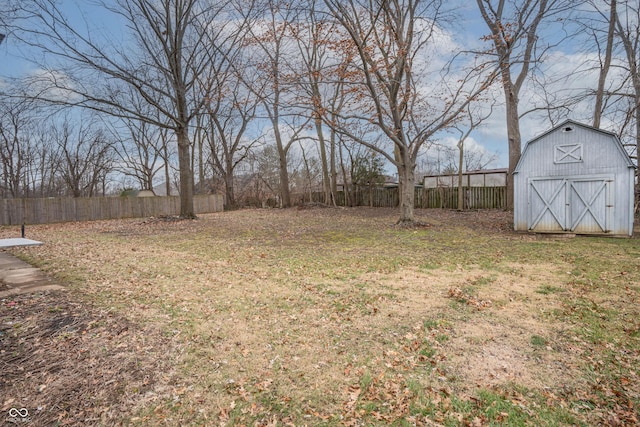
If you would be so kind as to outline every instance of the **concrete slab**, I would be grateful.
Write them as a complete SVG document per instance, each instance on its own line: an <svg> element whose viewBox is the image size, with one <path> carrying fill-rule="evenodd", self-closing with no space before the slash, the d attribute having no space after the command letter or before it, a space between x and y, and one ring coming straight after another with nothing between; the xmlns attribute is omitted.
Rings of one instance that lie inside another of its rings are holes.
<svg viewBox="0 0 640 427"><path fill-rule="evenodd" d="M0 239L0 248L6 248L20 246L34 246L41 245L42 242L24 238L8 238L6 239Z"/></svg>
<svg viewBox="0 0 640 427"><path fill-rule="evenodd" d="M38 279L42 276L37 268L30 267L28 268L21 268L8 270L4 270L0 271L0 282L2 282L9 286L14 285L19 285L25 283L34 281L34 279Z"/></svg>
<svg viewBox="0 0 640 427"><path fill-rule="evenodd" d="M46 290L61 290L65 288L53 281L40 270L21 260L5 252L0 251L0 298L6 298L15 295Z"/></svg>

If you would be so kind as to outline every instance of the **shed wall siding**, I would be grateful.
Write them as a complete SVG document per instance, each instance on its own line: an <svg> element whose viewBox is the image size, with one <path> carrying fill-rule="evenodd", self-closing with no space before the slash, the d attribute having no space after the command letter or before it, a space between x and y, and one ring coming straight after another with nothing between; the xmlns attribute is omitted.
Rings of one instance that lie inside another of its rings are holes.
<svg viewBox="0 0 640 427"><path fill-rule="evenodd" d="M574 232L600 234L631 235L633 228L633 183L634 171L627 156L614 136L586 127L571 124L572 131L566 133L561 126L528 144L514 176L514 229L522 231L529 230L533 224L535 231L549 232L568 231L577 219L582 218L582 222L576 226ZM584 201L578 193L592 194L592 197L583 195ZM563 229L560 223L571 224ZM602 193L595 193L602 186ZM585 208L592 201L593 207Z"/></svg>

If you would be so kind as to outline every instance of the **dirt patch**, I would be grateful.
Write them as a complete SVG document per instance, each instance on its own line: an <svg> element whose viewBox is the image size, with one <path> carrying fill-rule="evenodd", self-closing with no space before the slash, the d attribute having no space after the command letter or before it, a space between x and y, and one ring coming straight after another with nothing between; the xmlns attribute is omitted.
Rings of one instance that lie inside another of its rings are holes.
<svg viewBox="0 0 640 427"><path fill-rule="evenodd" d="M442 352L446 357L447 375L456 380L461 388L467 391L508 383L517 383L536 390L572 384L578 376L576 356L569 346L559 345L568 339L566 325L551 321L548 314L560 308L557 300L541 293L541 282L561 291L563 271L556 266L540 266L534 267L505 265L500 271L490 272L477 269L465 270L449 270L441 269L424 272L405 270L392 275L368 274L363 279L377 284L369 289L385 289L396 297L379 303L382 319L391 318L402 324L416 324L433 319L442 319L451 323L447 340L442 345ZM554 349L546 344L554 341Z"/></svg>
<svg viewBox="0 0 640 427"><path fill-rule="evenodd" d="M560 308L557 299L541 293L541 283L561 289L563 272L556 266L507 266L507 270L512 269L510 274L499 273L489 276L487 283L470 286L481 300L491 302L490 307L472 311L467 320L457 324L455 336L446 345L453 355L450 360L456 374L471 388L487 388L498 384L516 383L532 389L542 390L572 384L578 376L576 356L559 344L566 339L566 325L552 320L548 314ZM483 277L480 272L472 273L470 283L479 282L477 276ZM549 346L547 342L554 342L555 349Z"/></svg>
<svg viewBox="0 0 640 427"><path fill-rule="evenodd" d="M2 371L0 378L0 420L10 422L28 422L32 425L103 425L113 423L143 404L162 399L163 384L172 375L171 366L172 343L152 329L143 329L116 315L80 302L66 291L26 294L0 300L0 364ZM161 347L164 353L158 354Z"/></svg>

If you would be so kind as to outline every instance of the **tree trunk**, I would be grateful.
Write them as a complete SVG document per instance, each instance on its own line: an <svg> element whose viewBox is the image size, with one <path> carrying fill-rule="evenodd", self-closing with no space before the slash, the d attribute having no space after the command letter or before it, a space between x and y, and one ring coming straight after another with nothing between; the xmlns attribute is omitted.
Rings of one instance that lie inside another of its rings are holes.
<svg viewBox="0 0 640 427"><path fill-rule="evenodd" d="M463 192L464 188L463 181L463 171L464 149L464 142L465 141L461 140L458 142L459 154L458 179L458 204L457 209L460 211L464 210L464 196Z"/></svg>
<svg viewBox="0 0 640 427"><path fill-rule="evenodd" d="M329 176L329 167L327 157L326 149L326 145L322 128L322 119L318 116L315 120L315 125L318 137L320 152L321 163L322 171L322 176L324 196L324 203L328 205L332 203L331 183Z"/></svg>
<svg viewBox="0 0 640 427"><path fill-rule="evenodd" d="M198 131L198 162L199 182L199 186L202 193L203 187L205 184L204 161L204 149L203 145L204 145L203 139L201 132L203 131Z"/></svg>
<svg viewBox="0 0 640 427"><path fill-rule="evenodd" d="M236 205L235 200L234 188L233 179L233 174L225 174L225 194L226 204L228 209L235 209Z"/></svg>
<svg viewBox="0 0 640 427"><path fill-rule="evenodd" d="M337 206L337 199L336 201L337 193L337 181L338 173L336 165L336 151L335 132L332 128L331 132L330 143L330 181L331 201L333 206Z"/></svg>
<svg viewBox="0 0 640 427"><path fill-rule="evenodd" d="M352 184L351 179L348 175L346 169L343 153L342 147L339 147L338 151L340 158L340 167L342 175L343 185L344 202L344 206L353 206L352 201L350 190L350 184Z"/></svg>
<svg viewBox="0 0 640 427"><path fill-rule="evenodd" d="M634 61L633 69L634 73L633 80L635 92L635 126L636 152L636 163L640 165L640 77L637 73L637 67ZM640 167L636 169L636 177L635 206L638 206L640 195Z"/></svg>
<svg viewBox="0 0 640 427"><path fill-rule="evenodd" d="M171 179L169 165L168 161L165 161L164 167L165 177L165 186L166 194L167 196L171 196Z"/></svg>
<svg viewBox="0 0 640 427"><path fill-rule="evenodd" d="M289 186L289 181L287 159L287 151L284 147L279 129L277 127L278 123L277 119L273 121L277 149L279 157L279 171L280 185L281 207L286 208L291 207L291 200Z"/></svg>
<svg viewBox="0 0 640 427"><path fill-rule="evenodd" d="M615 32L615 28L617 16L616 4L616 0L611 0L610 11L610 18L607 36L607 41L604 62L601 67L596 95L596 99L594 109L594 116L593 127L598 128L600 127L603 105L605 83L608 72L610 68L612 56L612 51Z"/></svg>
<svg viewBox="0 0 640 427"><path fill-rule="evenodd" d="M521 154L521 136L519 126L518 103L519 93L523 83L528 75L530 68L539 58L535 49L538 38L537 31L540 22L553 11L551 10L561 6L552 0L550 7L548 0L541 0L533 2L525 2L514 10L514 15L507 19L503 15L506 0L499 0L496 7L491 6L491 2L484 0L477 0L478 7L484 20L491 31L499 63L498 64L505 96L508 140L509 165L507 177L507 210L514 210L514 184L513 173ZM513 22L513 28L505 31L506 23ZM520 52L514 47L521 45ZM511 76L514 71L515 79ZM516 66L511 70L512 65Z"/></svg>
<svg viewBox="0 0 640 427"><path fill-rule="evenodd" d="M627 58L630 76L634 91L633 97L634 107L633 115L635 118L635 126L636 152L637 162L640 162L640 74L640 70L638 64L638 60L636 56L638 36L637 31L630 29L626 29L623 25L617 13L615 17L618 30L618 35L622 41ZM636 191L640 185L637 178L640 178L640 168L636 168ZM635 197L638 197L637 192Z"/></svg>
<svg viewBox="0 0 640 427"><path fill-rule="evenodd" d="M162 139L162 145L161 149L162 153L162 157L164 164L163 166L165 178L165 184L166 196L171 196L171 181L169 159L169 151L167 139L168 135L167 133L168 131L162 128L160 135Z"/></svg>
<svg viewBox="0 0 640 427"><path fill-rule="evenodd" d="M507 191L506 209L510 211L514 210L514 172L521 155L521 137L519 125L518 108L518 97L511 83L505 82L504 85L506 104L508 147L509 162L506 187Z"/></svg>
<svg viewBox="0 0 640 427"><path fill-rule="evenodd" d="M406 153L402 153L403 161L398 164L399 192L400 217L397 223L401 225L409 225L415 223L414 215L415 183L415 174L414 167L410 164L406 158L409 155Z"/></svg>
<svg viewBox="0 0 640 427"><path fill-rule="evenodd" d="M640 103L636 105L636 109L635 113L636 117L636 163L639 164L640 162ZM635 193L636 197L635 203L636 207L640 201L640 168L636 168L636 189ZM636 87L636 96L640 98L640 87Z"/></svg>
<svg viewBox="0 0 640 427"><path fill-rule="evenodd" d="M396 160L398 175L398 187L399 197L400 217L397 223L409 225L415 222L414 215L415 187L415 162L412 158L407 144L405 142L404 146L395 145L394 150L394 156ZM398 129L397 134L401 135L402 131Z"/></svg>
<svg viewBox="0 0 640 427"><path fill-rule="evenodd" d="M193 202L193 181L191 165L190 146L187 127L183 127L176 130L176 136L177 138L180 182L180 217L186 219L192 219L196 218Z"/></svg>
<svg viewBox="0 0 640 427"><path fill-rule="evenodd" d="M286 208L291 207L291 200L289 188L289 178L288 174L286 154L279 147L279 151L281 154L279 160L279 168L280 187L281 203L281 207Z"/></svg>
<svg viewBox="0 0 640 427"><path fill-rule="evenodd" d="M196 120L195 131L192 137L193 145L193 150L190 150L190 168L192 172L192 176L194 192L195 194L196 188L195 184L196 174L196 160L199 142L200 136L200 130L199 125ZM198 189L198 193L201 191ZM198 184L201 185L201 183Z"/></svg>
<svg viewBox="0 0 640 427"><path fill-rule="evenodd" d="M235 209L236 207L235 197L234 180L233 159L230 155L226 155L224 161L224 169L223 173L225 188L225 209Z"/></svg>

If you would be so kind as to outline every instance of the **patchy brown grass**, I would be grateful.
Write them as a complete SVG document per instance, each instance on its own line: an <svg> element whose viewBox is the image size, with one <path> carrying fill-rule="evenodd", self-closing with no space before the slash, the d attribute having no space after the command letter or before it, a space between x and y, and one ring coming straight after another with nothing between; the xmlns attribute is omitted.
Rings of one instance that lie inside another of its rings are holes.
<svg viewBox="0 0 640 427"><path fill-rule="evenodd" d="M27 408L35 425L251 425L594 425L632 425L638 422L640 325L638 318L639 250L637 240L592 238L552 239L512 233L508 214L499 211L461 212L438 210L417 211L423 228L395 228L396 211L384 209L249 210L208 215L194 221L132 220L27 227L28 237L45 242L44 246L15 252L68 284L68 292L36 294L1 301L0 363L9 374L0 382L0 417L13 407Z"/></svg>

